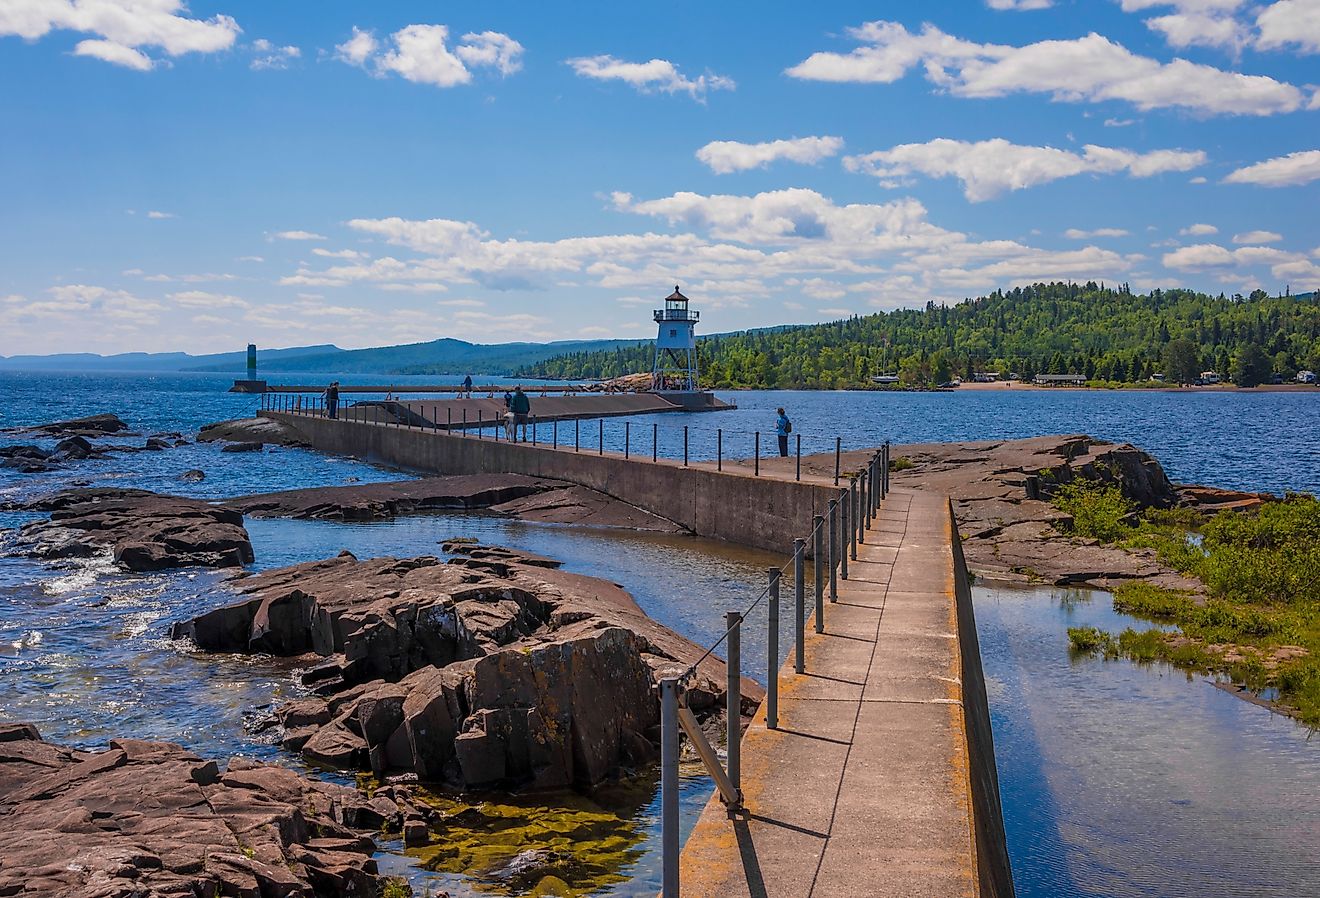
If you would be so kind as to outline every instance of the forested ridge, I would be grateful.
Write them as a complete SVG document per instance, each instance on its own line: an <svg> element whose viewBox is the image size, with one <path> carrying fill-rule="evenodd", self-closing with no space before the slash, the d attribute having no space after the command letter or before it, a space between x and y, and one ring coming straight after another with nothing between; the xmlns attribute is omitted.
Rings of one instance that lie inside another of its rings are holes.
<svg viewBox="0 0 1320 898"><path fill-rule="evenodd" d="M1247 297L1212 296L1187 290L1156 290L1136 295L1124 285L1116 289L1093 284L1037 284L950 305L928 303L924 309L907 309L819 324L705 337L699 340L702 386L720 388L844 388L870 385L875 375L897 374L904 385L921 386L991 370L1028 379L1039 373L1082 374L1095 382L1148 383L1156 373L1182 383L1209 369L1246 386L1267 382L1275 373L1290 381L1299 370L1320 370L1320 304L1315 294L1270 297L1260 290ZM605 378L652 369L653 343L602 351L569 353L521 368L521 375L574 379Z"/></svg>

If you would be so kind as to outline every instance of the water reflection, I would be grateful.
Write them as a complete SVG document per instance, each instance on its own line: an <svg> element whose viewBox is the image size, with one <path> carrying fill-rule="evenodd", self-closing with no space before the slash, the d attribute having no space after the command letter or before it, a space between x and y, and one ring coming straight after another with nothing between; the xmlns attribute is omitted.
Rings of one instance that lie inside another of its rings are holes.
<svg viewBox="0 0 1320 898"><path fill-rule="evenodd" d="M1114 613L1108 593L975 588L978 629L989 693L1009 847L1019 896L1295 896L1320 892L1320 742L1292 722L1163 664L1145 665L1070 656L1065 628L1078 625L1120 630L1132 620Z"/></svg>

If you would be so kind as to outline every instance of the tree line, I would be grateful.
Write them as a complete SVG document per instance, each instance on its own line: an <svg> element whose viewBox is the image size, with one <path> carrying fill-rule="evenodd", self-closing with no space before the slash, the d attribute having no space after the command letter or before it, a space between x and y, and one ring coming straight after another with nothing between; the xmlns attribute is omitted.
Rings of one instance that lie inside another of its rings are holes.
<svg viewBox="0 0 1320 898"><path fill-rule="evenodd" d="M1179 288L1134 295L1126 285L1113 288L1091 282L1035 284L950 305L928 302L923 309L906 309L821 323L702 337L697 344L703 388L829 389L871 386L878 375L896 375L905 386L933 385L990 371L1029 379L1039 374L1081 374L1091 381L1124 384L1150 383L1156 374L1171 382L1193 382L1206 370L1247 387L1267 382L1275 375L1291 380L1299 370L1320 371L1320 301L1315 294L1272 297L1259 290L1248 296L1213 296ZM564 354L521 368L519 375L573 379L601 379L651 370L654 354L653 342L635 346Z"/></svg>

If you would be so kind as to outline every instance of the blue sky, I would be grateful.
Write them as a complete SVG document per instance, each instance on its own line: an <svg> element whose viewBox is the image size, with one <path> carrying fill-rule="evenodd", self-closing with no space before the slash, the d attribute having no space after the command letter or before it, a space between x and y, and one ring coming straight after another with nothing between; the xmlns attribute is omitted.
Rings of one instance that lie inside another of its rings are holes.
<svg viewBox="0 0 1320 898"><path fill-rule="evenodd" d="M1068 279L1232 292L1320 288L1320 0L968 0L935 4L255 3L221 0L0 0L0 354L226 349L331 342L350 347L454 337L481 342L651 335L650 308L680 282L710 331L830 318L972 296L1037 280Z"/></svg>

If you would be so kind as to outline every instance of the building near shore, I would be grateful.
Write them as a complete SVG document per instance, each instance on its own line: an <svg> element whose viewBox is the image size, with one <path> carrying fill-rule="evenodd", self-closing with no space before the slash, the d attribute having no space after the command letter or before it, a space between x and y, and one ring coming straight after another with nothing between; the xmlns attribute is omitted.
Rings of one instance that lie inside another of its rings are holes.
<svg viewBox="0 0 1320 898"><path fill-rule="evenodd" d="M1041 374L1034 377L1032 383L1041 386L1084 386L1088 380L1083 374Z"/></svg>

